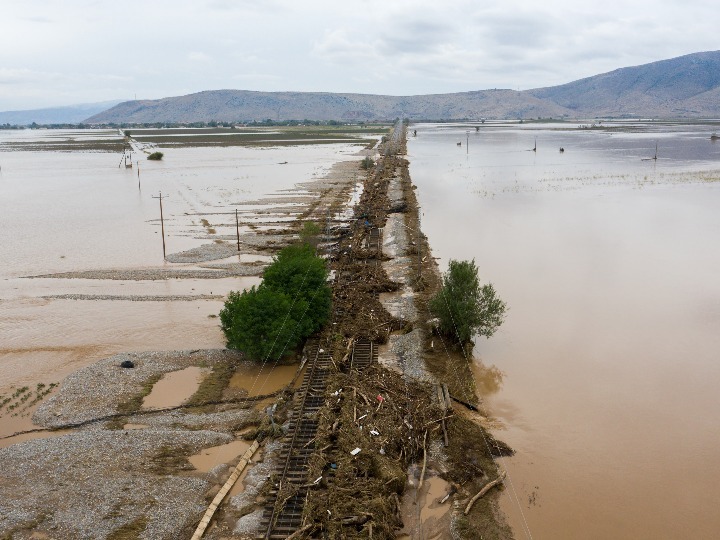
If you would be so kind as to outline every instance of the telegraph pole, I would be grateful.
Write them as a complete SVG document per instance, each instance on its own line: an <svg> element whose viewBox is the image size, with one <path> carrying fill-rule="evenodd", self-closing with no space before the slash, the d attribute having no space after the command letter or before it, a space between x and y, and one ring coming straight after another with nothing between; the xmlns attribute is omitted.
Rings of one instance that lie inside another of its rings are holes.
<svg viewBox="0 0 720 540"><path fill-rule="evenodd" d="M163 197L161 191L158 197L153 196L152 198L159 199L160 213L161 221L161 227L163 247L163 258L166 259L166 247L164 229L164 225L163 210L162 201Z"/></svg>
<svg viewBox="0 0 720 540"><path fill-rule="evenodd" d="M239 222L238 211L236 208L235 212L236 218L236 224L237 244L237 249L239 253L240 251L240 243L239 226Z"/></svg>

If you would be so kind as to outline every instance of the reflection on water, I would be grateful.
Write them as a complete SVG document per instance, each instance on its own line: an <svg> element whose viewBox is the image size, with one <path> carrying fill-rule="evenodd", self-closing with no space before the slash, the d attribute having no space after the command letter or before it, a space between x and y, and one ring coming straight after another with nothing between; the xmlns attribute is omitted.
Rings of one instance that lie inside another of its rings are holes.
<svg viewBox="0 0 720 540"><path fill-rule="evenodd" d="M496 393L501 389L504 375L502 371L496 366L487 366L480 360L475 358L471 366L472 371L475 379L477 390L481 396L488 396Z"/></svg>
<svg viewBox="0 0 720 540"><path fill-rule="evenodd" d="M506 427L497 435L517 450L517 456L502 460L514 488L503 491L502 504L518 538L591 539L622 538L713 538L720 527L715 501L720 497L720 445L720 419L712 412L719 410L720 351L720 250L715 249L720 232L720 146L710 144L707 126L635 127L621 131L560 130L549 124L471 131L468 155L454 143L466 134L463 126L418 125L418 137L408 143L411 172L423 210L423 228L443 268L449 259L476 259L483 281L491 281L510 308L505 324L490 340L479 340L476 348L486 366L496 366L504 374L499 392L480 373L479 386L486 387L485 405ZM658 140L658 162L640 161L654 152ZM527 152L537 136L538 152Z"/></svg>

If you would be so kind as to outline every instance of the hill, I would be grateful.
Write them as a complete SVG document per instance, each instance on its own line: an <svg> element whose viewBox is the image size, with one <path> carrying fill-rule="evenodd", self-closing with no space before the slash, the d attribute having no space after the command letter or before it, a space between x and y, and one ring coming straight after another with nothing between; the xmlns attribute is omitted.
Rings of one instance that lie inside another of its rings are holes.
<svg viewBox="0 0 720 540"><path fill-rule="evenodd" d="M524 91L502 90L483 90L459 93L407 96L391 96L346 93L260 92L240 90L217 90L155 100L128 101L86 119L86 123L130 123L277 120L390 120L401 117L417 120L506 119L549 117L620 117L625 116L658 117L720 117L720 51L697 53L643 65L624 68L558 86Z"/></svg>
<svg viewBox="0 0 720 540"><path fill-rule="evenodd" d="M59 124L78 123L82 122L90 115L95 115L116 105L121 102L118 100L96 103L80 104L76 105L28 110L8 111L0 112L0 124L24 125L28 125L34 122L38 124Z"/></svg>
<svg viewBox="0 0 720 540"><path fill-rule="evenodd" d="M527 91L532 95L569 109L579 116L632 116L655 117L720 117L720 51L696 53L643 65L623 68L558 86Z"/></svg>
<svg viewBox="0 0 720 540"><path fill-rule="evenodd" d="M171 122L281 120L391 120L398 117L416 119L449 119L494 117L511 118L546 116L559 116L569 111L561 107L528 94L511 90L490 90L460 93L413 96L390 96L363 94L288 92L261 92L238 90L216 90L156 100L128 101L87 119L87 123L134 122Z"/></svg>

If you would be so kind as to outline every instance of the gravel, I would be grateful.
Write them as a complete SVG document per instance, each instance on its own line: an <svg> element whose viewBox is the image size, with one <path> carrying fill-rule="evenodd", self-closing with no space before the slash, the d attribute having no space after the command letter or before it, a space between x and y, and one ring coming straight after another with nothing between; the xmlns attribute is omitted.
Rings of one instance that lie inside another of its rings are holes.
<svg viewBox="0 0 720 540"><path fill-rule="evenodd" d="M283 447L280 441L275 440L267 443L264 448L264 460L255 464L248 472L244 480L244 491L230 498L227 504L237 512L242 513L254 507L260 490L271 474L276 469L277 461L276 455ZM234 534L243 535L254 538L261 526L264 509L262 507L244 515L237 520L233 532Z"/></svg>
<svg viewBox="0 0 720 540"><path fill-rule="evenodd" d="M407 256L410 246L407 230L404 225L405 215L401 213L388 215L383 234L383 253L393 259L383 262L383 266L390 279L402 285L400 291L380 294L381 302L387 311L394 316L407 321L417 321L418 314L415 302L415 294L410 285L413 265L418 263L416 256ZM406 334L389 336L387 348L379 360L382 365L401 371L407 378L436 382L425 366L422 347L422 336L420 330L416 329ZM387 191L392 204L398 204L404 201L399 178L395 177L391 181Z"/></svg>
<svg viewBox="0 0 720 540"><path fill-rule="evenodd" d="M80 422L116 413L118 403L138 394L147 380L154 375L167 373L195 365L203 364L209 366L216 362L243 358L240 352L220 349L208 350L122 353L99 361L72 374L65 379L58 392L46 402L42 403L33 416L33 422L37 425L45 427L56 427L64 424ZM135 365L133 369L120 368L120 363L126 360L132 361Z"/></svg>
<svg viewBox="0 0 720 540"><path fill-rule="evenodd" d="M233 439L231 435L207 431L145 430L81 431L60 437L28 441L0 450L0 535L24 528L49 532L55 539L103 539L119 528L147 516L148 522L142 537L161 540L181 538L198 521L206 507L205 493L212 486L209 479L192 476L157 475L151 472L155 456L164 449L185 446L187 452L194 453L205 447L227 443Z"/></svg>
<svg viewBox="0 0 720 540"><path fill-rule="evenodd" d="M48 274L43 275L25 276L27 278L47 278L80 279L121 280L131 281L150 280L185 279L220 279L241 276L258 275L258 266L247 264L240 273L226 270L180 269L166 269L162 268L146 269L114 269L79 271Z"/></svg>
<svg viewBox="0 0 720 540"><path fill-rule="evenodd" d="M62 294L43 296L40 298L47 299L84 300L107 300L130 301L184 301L211 300L224 299L223 295L210 295L206 294L194 295L101 295L79 294Z"/></svg>
<svg viewBox="0 0 720 540"><path fill-rule="evenodd" d="M237 254L237 245L232 245L225 243L208 243L188 250L169 254L166 258L167 261L173 263L197 263L223 259L230 257Z"/></svg>

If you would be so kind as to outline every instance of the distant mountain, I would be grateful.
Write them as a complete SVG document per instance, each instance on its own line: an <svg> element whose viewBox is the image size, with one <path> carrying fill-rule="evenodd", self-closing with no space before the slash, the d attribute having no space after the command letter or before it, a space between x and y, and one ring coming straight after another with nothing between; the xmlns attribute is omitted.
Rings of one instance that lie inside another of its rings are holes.
<svg viewBox="0 0 720 540"><path fill-rule="evenodd" d="M671 117L720 117L720 51L696 53L634 67L623 68L558 86L527 91L532 95L569 109L577 116L616 116Z"/></svg>
<svg viewBox="0 0 720 540"><path fill-rule="evenodd" d="M88 116L97 114L114 106L121 102L120 100L116 100L97 103L80 104L68 106L28 110L10 111L0 112L0 124L28 125L34 122L38 124L48 124L79 123L86 119Z"/></svg>
<svg viewBox="0 0 720 540"><path fill-rule="evenodd" d="M490 90L460 93L400 97L365 94L315 93L301 92L261 92L238 90L216 90L163 99L125 102L87 119L87 123L134 122L169 122L282 120L386 120L402 117L417 119L455 119L462 118L559 116L570 111L525 93L509 90Z"/></svg>
<svg viewBox="0 0 720 540"><path fill-rule="evenodd" d="M363 94L288 92L259 92L239 90L218 90L162 99L125 102L85 119L87 123L129 123L274 120L388 120L400 117L416 120L501 119L549 117L643 116L648 117L720 117L720 51L697 53L634 67L629 67L562 85L519 92L511 90L484 90L460 93L408 96L390 96Z"/></svg>

